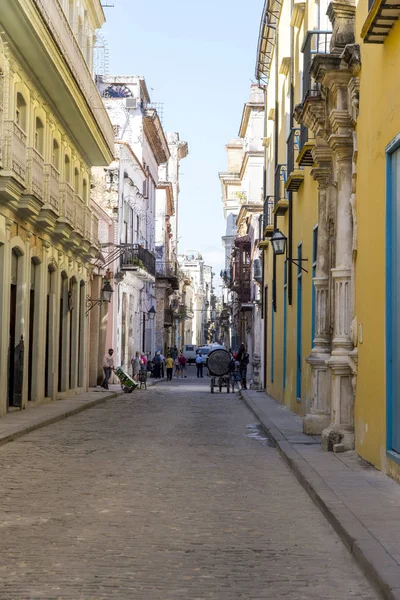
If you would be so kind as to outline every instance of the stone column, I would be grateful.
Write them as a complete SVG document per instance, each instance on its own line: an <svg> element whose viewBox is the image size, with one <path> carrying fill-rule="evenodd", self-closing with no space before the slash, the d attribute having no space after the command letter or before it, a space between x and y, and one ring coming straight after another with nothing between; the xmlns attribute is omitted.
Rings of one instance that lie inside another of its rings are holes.
<svg viewBox="0 0 400 600"><path fill-rule="evenodd" d="M306 360L311 365L312 381L312 394L310 411L303 419L303 432L310 435L321 434L324 429L329 426L331 420L330 399L330 373L327 363L331 355L330 301L329 284L331 263L330 248L330 204L334 199L335 191L333 187L332 166L332 152L326 144L317 144L314 150L314 158L319 166L310 172L318 183L318 230L317 253L316 275L313 279L315 290L315 337L310 355Z"/></svg>
<svg viewBox="0 0 400 600"><path fill-rule="evenodd" d="M322 432L322 444L324 449L338 451L354 449L354 397L352 385L352 375L349 363L349 354L353 349L351 334L352 310L352 243L353 239L352 224L351 196L352 190L352 155L353 151L352 136L341 133L331 136L330 143L336 155L337 165L336 261L336 265L332 270L332 284L334 288L334 328L332 344L332 354L328 362L331 373L331 424Z"/></svg>

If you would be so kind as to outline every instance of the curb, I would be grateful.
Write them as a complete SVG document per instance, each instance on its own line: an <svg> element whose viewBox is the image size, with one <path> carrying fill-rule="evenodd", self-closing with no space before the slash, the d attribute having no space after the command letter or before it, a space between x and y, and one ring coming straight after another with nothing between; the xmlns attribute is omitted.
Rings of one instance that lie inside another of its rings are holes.
<svg viewBox="0 0 400 600"><path fill-rule="evenodd" d="M63 413L51 417L45 418L41 421L27 426L20 430L4 436L0 438L0 446L4 445L17 439L33 431L56 423L62 420L80 413L95 406L103 403L110 399L115 398L122 394L118 392L114 392L106 395L102 395L98 398L86 403L70 409ZM57 400L53 403L52 404L57 403ZM32 410L36 410L33 407Z"/></svg>
<svg viewBox="0 0 400 600"><path fill-rule="evenodd" d="M264 431L274 443L282 457L291 469L297 479L336 531L347 548L353 556L368 580L380 594L384 600L400 600L400 566L346 505L339 498L332 489L317 472L306 461L268 417L266 413L248 396L241 389L240 394L243 401L259 420Z"/></svg>

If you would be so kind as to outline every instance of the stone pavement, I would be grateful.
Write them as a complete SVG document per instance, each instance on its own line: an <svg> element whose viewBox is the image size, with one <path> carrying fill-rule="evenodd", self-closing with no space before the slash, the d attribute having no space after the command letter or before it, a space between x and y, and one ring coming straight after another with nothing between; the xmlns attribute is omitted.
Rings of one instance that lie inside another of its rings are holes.
<svg viewBox="0 0 400 600"><path fill-rule="evenodd" d="M207 379L199 380L190 374L190 378L164 382L142 394L120 395L91 409L22 437L0 448L0 537L1 541L0 600L217 600L377 600L378 597L330 524L316 507L271 443L259 432L254 417L237 394L210 394Z"/></svg>
<svg viewBox="0 0 400 600"><path fill-rule="evenodd" d="M58 421L71 416L121 394L121 385L110 385L110 390L105 390L100 387L90 388L89 391L81 394L64 398L51 402L37 405L29 403L27 410L12 409L12 411L0 418L0 445L4 444L13 440L34 430L57 422ZM161 381L151 379L147 382L147 386L150 387ZM136 390L131 393L145 393L145 390Z"/></svg>
<svg viewBox="0 0 400 600"><path fill-rule="evenodd" d="M400 600L400 485L364 461L354 452L347 452L340 454L328 453L321 450L319 438L307 436L302 433L302 419L262 392L241 390L241 394L246 403L260 421L263 427L295 474L297 478L337 531L370 580L380 591L383 598L390 600Z"/></svg>

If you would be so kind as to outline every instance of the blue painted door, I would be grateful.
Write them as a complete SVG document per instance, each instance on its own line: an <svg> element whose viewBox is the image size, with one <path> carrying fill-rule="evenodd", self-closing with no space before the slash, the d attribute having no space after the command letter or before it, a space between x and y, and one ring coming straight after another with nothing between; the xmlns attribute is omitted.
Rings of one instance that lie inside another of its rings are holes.
<svg viewBox="0 0 400 600"><path fill-rule="evenodd" d="M400 149L396 149L388 153L387 204L387 296L386 319L387 358L387 445L389 451L394 451L400 454Z"/></svg>
<svg viewBox="0 0 400 600"><path fill-rule="evenodd" d="M296 396L298 401L301 402L302 386L302 271L300 265L301 265L302 251L302 245L301 242L298 246L297 259L298 259L297 278L297 351Z"/></svg>

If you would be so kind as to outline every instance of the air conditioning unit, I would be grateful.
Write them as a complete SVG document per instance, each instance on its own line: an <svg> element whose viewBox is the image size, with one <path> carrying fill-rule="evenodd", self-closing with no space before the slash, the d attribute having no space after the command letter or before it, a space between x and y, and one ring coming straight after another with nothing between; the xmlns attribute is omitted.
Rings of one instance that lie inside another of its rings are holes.
<svg viewBox="0 0 400 600"><path fill-rule="evenodd" d="M126 98L126 109L131 110L135 110L137 107L137 99L135 98Z"/></svg>

